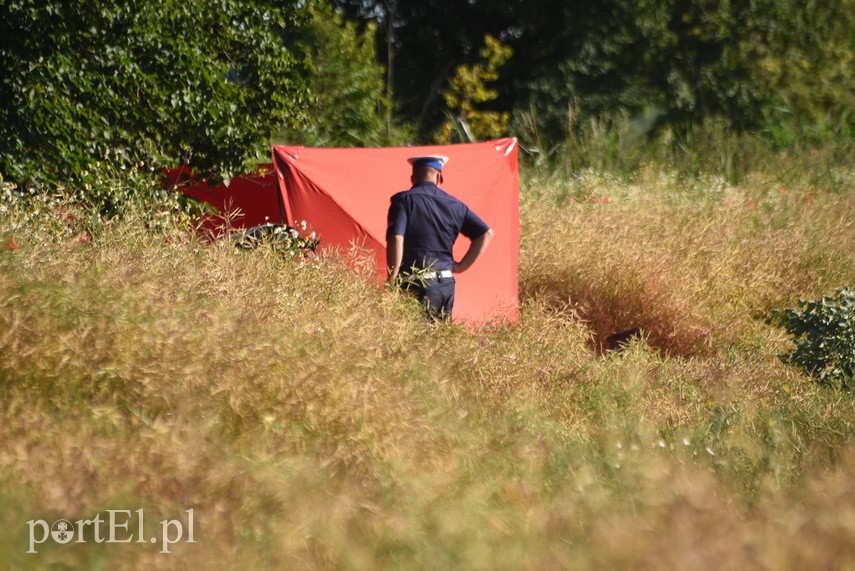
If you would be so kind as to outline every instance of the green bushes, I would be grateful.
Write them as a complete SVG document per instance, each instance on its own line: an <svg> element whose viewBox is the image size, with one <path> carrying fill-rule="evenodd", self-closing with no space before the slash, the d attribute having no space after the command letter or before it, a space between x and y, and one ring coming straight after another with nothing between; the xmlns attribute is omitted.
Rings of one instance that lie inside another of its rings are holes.
<svg viewBox="0 0 855 571"><path fill-rule="evenodd" d="M564 119L568 105L575 106L582 123L604 117L653 117L649 125L681 129L687 125L719 120L742 132L762 131L777 146L825 143L833 136L842 141L853 131L855 107L855 5L852 0L761 0L746 2L600 0L593 2L569 2L562 0L517 0L510 2L471 2L430 11L419 1L334 0L349 15L383 24L377 28L380 60L392 66L395 97L406 117L417 121L420 132L432 132L443 120L444 107L436 102L459 65L472 65L478 58L477 48L486 34L499 38L515 53L502 69L497 84L499 95L488 110L498 112L538 109L538 127L553 143L568 136Z"/></svg>
<svg viewBox="0 0 855 571"><path fill-rule="evenodd" d="M44 181L64 184L108 159L126 166L142 161L157 168L186 164L204 169L215 168L220 175L239 170L260 151L267 155L271 128L301 123L308 94L302 63L284 41L304 25L306 2L212 0L142 3L127 0L66 2L58 0L16 0L0 5L0 69L0 101L0 172L19 181Z"/></svg>
<svg viewBox="0 0 855 571"><path fill-rule="evenodd" d="M284 144L333 147L366 146L378 146L404 143L404 139L397 126L393 128L389 118L392 104L384 94L384 68L375 62L374 24L370 24L362 31L355 23L347 21L330 6L323 4L314 8L305 30L296 45L306 63L306 80L314 95L304 103L307 120L304 124L274 131L274 142Z"/></svg>
<svg viewBox="0 0 855 571"><path fill-rule="evenodd" d="M790 308L773 311L767 322L784 328L788 334L792 336L796 346L790 353L782 356L783 361L797 366L808 374L817 378L821 383L848 389L855 383L855 292L847 288L838 291L832 296L825 296L815 301L798 300L798 309Z"/></svg>

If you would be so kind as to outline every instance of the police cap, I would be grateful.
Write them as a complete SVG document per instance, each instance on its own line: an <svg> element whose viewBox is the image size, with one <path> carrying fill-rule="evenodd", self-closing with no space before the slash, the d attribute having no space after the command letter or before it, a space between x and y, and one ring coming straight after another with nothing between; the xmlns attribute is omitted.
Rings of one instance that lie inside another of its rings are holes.
<svg viewBox="0 0 855 571"><path fill-rule="evenodd" d="M408 161L413 167L424 166L431 167L441 172L443 166L448 162L449 158L441 155L430 155L428 156L421 156L409 158Z"/></svg>

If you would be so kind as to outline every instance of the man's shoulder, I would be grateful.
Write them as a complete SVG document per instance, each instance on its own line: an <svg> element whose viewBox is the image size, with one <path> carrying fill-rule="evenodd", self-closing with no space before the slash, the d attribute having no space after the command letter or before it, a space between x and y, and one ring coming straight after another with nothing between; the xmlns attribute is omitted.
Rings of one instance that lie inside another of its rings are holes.
<svg viewBox="0 0 855 571"><path fill-rule="evenodd" d="M461 200L452 195L435 185L417 185L407 190L397 193L392 196L390 200L392 204L406 202L417 197L429 197L433 200L437 200L441 202L450 203L466 206Z"/></svg>
<svg viewBox="0 0 855 571"><path fill-rule="evenodd" d="M432 185L416 185L409 189L394 194L390 199L393 203L404 200L420 195L438 196L447 194L436 186Z"/></svg>
<svg viewBox="0 0 855 571"><path fill-rule="evenodd" d="M420 194L428 195L434 198L434 199L447 202L463 204L461 200L436 185L427 185L423 186L416 186L409 192L416 191Z"/></svg>
<svg viewBox="0 0 855 571"><path fill-rule="evenodd" d="M405 199L410 191L404 190L406 191L401 191L391 196L390 201L392 203L400 202L400 201Z"/></svg>

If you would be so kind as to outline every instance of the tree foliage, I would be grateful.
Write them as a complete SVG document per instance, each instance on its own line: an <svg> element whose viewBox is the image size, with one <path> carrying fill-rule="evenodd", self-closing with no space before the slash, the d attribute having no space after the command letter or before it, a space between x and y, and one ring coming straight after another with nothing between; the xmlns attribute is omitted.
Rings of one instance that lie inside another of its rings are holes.
<svg viewBox="0 0 855 571"><path fill-rule="evenodd" d="M267 148L271 127L301 123L309 93L302 64L289 45L289 37L303 27L310 2L303 0L168 0L161 2L138 2L131 0L9 0L1 6L0 61L3 71L0 89L0 171L19 180L69 180L106 156L124 163L145 162L159 167L180 163L224 173L241 168L261 148Z"/></svg>
<svg viewBox="0 0 855 571"><path fill-rule="evenodd" d="M499 95L497 90L488 86L499 78L499 70L512 55L512 50L493 37L487 34L484 39L484 45L479 53L481 60L472 65L459 65L449 82L448 89L443 92L444 101L449 110L471 130L471 135L476 139L494 138L506 134L510 116L507 112L484 110L480 106L496 99ZM438 136L439 142L448 142L455 127L450 117L441 129Z"/></svg>
<svg viewBox="0 0 855 571"><path fill-rule="evenodd" d="M376 21L381 24L377 29L378 56L382 63L388 64L391 55L394 101L398 117L413 123L421 136L426 139L446 118L443 93L454 70L461 65L475 65L479 59L479 52L485 35L490 34L504 42L505 38L501 31L514 25L518 8L525 3L521 0L484 0L461 2L444 2L437 0L333 0L337 7L350 17L367 22ZM503 97L495 103L505 111L508 99ZM500 92L506 94L506 88L500 87Z"/></svg>
<svg viewBox="0 0 855 571"><path fill-rule="evenodd" d="M391 103L385 98L384 67L376 63L375 24L371 23L363 30L359 30L354 22L344 20L342 15L335 13L331 5L323 4L313 8L307 27L296 44L307 63L306 80L316 97L306 106L308 121L298 128L282 129L275 138L282 142L319 146L363 146L387 144L395 139L395 135L387 130L385 112Z"/></svg>
<svg viewBox="0 0 855 571"><path fill-rule="evenodd" d="M500 95L494 102L495 110L534 109L543 128L559 138L567 126L567 106L572 106L577 117L598 117L622 113L656 117L656 123L681 127L715 117L738 130L764 129L783 143L826 134L829 129L848 137L855 129L855 0L753 0L746 2L703 0L476 0L443 4L435 0L336 0L336 4L353 17L392 23L379 28L380 57L391 47L395 55L395 94L403 112L418 120L424 128L442 121L444 111L439 95L456 66L475 62L480 39L489 33L513 49L514 55L503 68L497 86Z"/></svg>
<svg viewBox="0 0 855 571"><path fill-rule="evenodd" d="M835 136L849 142L855 134L855 0L752 0L745 2L702 0L479 0L456 2L423 0L165 0L159 3L130 0L5 0L0 8L0 172L17 180L69 181L108 155L113 162L159 166L181 163L227 175L266 151L272 132L304 144L369 145L405 142L392 130L389 112L396 111L396 126L414 124L423 142L453 113L462 113L484 137L499 134L509 113L526 110L545 140L557 141L589 119L629 118L647 128L663 125L682 127L711 121L738 130L760 130L775 144L783 146ZM491 69L480 49L485 36L493 37L513 55ZM341 16L361 19L362 27Z"/></svg>

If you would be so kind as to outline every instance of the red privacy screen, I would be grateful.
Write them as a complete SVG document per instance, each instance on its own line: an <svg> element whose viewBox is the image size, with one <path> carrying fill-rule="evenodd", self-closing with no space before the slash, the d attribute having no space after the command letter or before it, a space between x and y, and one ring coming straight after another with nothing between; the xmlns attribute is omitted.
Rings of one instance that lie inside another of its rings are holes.
<svg viewBox="0 0 855 571"><path fill-rule="evenodd" d="M514 137L481 143L417 147L332 149L291 146L274 146L273 151L274 166L287 222L292 225L304 221L318 233L322 248L338 247L344 249L357 245L375 252L378 280L385 276L386 218L391 196L410 187L411 168L406 158L427 155L446 155L450 160L443 168L443 190L462 200L494 230L495 235L488 250L478 262L466 272L455 276L457 284L454 309L455 321L476 324L497 320L517 321L518 315L518 294L519 206L517 142ZM454 249L455 260L462 258L471 241L460 235Z"/></svg>
<svg viewBox="0 0 855 571"><path fill-rule="evenodd" d="M164 172L164 178L167 186L195 199L208 204L218 210L220 215L207 217L204 221L204 228L215 235L220 235L230 226L240 228L247 228L268 223L274 224L283 223L283 211L272 165L259 165L257 172L248 174L232 179L228 185L222 184L211 186L207 181L193 179L190 167L177 168Z"/></svg>

